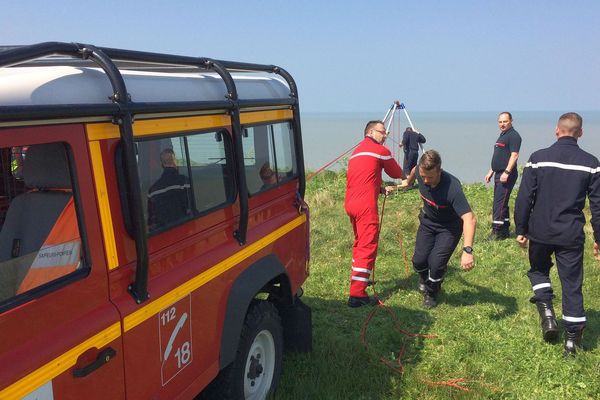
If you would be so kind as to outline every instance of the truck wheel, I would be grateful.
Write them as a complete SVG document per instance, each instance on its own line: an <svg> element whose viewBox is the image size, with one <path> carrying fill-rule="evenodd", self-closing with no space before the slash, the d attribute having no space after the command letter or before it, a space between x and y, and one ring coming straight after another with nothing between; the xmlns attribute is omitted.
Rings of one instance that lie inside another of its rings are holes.
<svg viewBox="0 0 600 400"><path fill-rule="evenodd" d="M230 399L261 400L266 398L267 394L275 388L281 375L283 346L283 338L281 321L277 310L273 304L267 301L253 301L250 306L245 318L235 359L229 366L222 370L216 381L211 386L209 398Z"/></svg>

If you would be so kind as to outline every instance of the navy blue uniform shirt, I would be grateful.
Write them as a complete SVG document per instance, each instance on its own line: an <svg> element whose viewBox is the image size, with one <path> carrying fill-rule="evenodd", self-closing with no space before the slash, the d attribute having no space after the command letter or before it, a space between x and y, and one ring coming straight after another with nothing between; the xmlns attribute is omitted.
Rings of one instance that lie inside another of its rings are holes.
<svg viewBox="0 0 600 400"><path fill-rule="evenodd" d="M592 217L591 221L596 242L600 242L600 163L596 157L580 149L574 137L561 137L551 146L533 153L525 167L515 206L514 216L517 235L526 235L530 240L546 244L567 246L583 245L585 237L584 233L585 217L582 211L585 205L586 195L589 199Z"/></svg>
<svg viewBox="0 0 600 400"><path fill-rule="evenodd" d="M417 166L416 171L416 177L420 194L423 201L423 206L422 210L426 219L449 227L462 227L462 221L461 216L472 211L464 194L460 181L452 175L442 170L440 181L435 188L425 185L419 173L419 169Z"/></svg>
<svg viewBox="0 0 600 400"><path fill-rule="evenodd" d="M150 230L155 230L165 226L171 225L180 221L187 216L191 214L191 195L190 191L191 187L187 176L180 174L177 168L171 167L165 167L161 176L150 188L148 192L148 224Z"/></svg>
<svg viewBox="0 0 600 400"><path fill-rule="evenodd" d="M426 138L422 134L412 131L405 130L403 134L402 143L404 147L404 152L415 151L419 151L419 143L426 143ZM405 173L410 173L410 170Z"/></svg>
<svg viewBox="0 0 600 400"><path fill-rule="evenodd" d="M505 132L501 133L494 146L494 150L491 163L491 169L496 172L504 171L508 164L512 152L519 152L522 139L518 132L512 127Z"/></svg>

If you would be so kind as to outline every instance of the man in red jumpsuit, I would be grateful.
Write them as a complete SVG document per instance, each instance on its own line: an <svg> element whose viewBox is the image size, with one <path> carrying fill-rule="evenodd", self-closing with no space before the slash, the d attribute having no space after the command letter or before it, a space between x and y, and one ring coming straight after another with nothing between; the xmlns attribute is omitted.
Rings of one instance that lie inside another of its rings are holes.
<svg viewBox="0 0 600 400"><path fill-rule="evenodd" d="M401 168L393 158L389 149L383 146L387 135L383 121L371 121L366 125L364 133L365 137L351 155L348 166L345 208L352 224L355 237L352 254L352 267L350 291L348 306L353 307L378 304L378 299L369 297L366 292L370 276L374 267L377 253L379 230L378 201L378 195L382 190L382 169L392 178L400 178L402 174Z"/></svg>

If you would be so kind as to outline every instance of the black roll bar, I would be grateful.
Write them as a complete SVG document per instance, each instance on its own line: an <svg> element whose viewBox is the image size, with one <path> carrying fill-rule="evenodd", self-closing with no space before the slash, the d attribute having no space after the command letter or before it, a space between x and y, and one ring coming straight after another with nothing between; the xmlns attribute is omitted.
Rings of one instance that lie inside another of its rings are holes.
<svg viewBox="0 0 600 400"><path fill-rule="evenodd" d="M227 98L232 102L231 116L232 132L234 140L234 144L235 154L237 154L236 171L238 186L238 192L240 207L239 228L234 232L234 236L240 245L244 245L246 241L249 211L248 198L248 191L245 174L245 169L241 129L240 112L237 90L232 76L221 64L213 60L205 60L207 66L219 74L225 82L228 91Z"/></svg>
<svg viewBox="0 0 600 400"><path fill-rule="evenodd" d="M143 214L142 199L136 160L132 123L134 113L193 111L215 109L222 109L230 112L236 157L236 173L240 206L239 228L233 234L241 245L246 243L248 219L248 190L246 185L240 116L240 107L256 107L285 106L292 107L294 124L296 157L299 168L299 193L304 197L305 179L297 88L294 80L288 72L277 66L217 60L207 58L182 56L99 47L76 43L46 42L38 44L13 48L0 52L0 67L6 67L53 55L64 55L83 60L89 59L105 71L113 89L112 104L10 106L0 106L0 121L18 121L28 119L43 119L96 116L103 115L112 116L114 123L119 125L120 136L123 144L129 205L131 209L134 240L136 244L136 264L135 279L129 289L136 302L140 303L148 299L147 285L148 279L148 256L146 234L146 224ZM135 103L129 98L123 76L114 60L152 63L166 65L196 67L216 72L224 81L227 92L221 101ZM230 70L274 73L284 77L290 89L290 99L267 99L239 100L236 86Z"/></svg>
<svg viewBox="0 0 600 400"><path fill-rule="evenodd" d="M111 100L119 106L119 112L114 123L118 124L122 143L125 166L125 174L129 190L127 194L130 207L130 213L136 250L136 264L135 279L128 289L138 304L148 299L149 295L147 290L148 274L148 257L146 231L146 221L144 217L139 175L137 164L132 124L133 118L129 106L130 100L123 77L118 68L110 58L99 49L89 45L81 45L84 58L89 58L95 61L106 73L113 87L114 93Z"/></svg>
<svg viewBox="0 0 600 400"><path fill-rule="evenodd" d="M299 184L298 191L301 197L304 198L306 183L305 171L304 166L303 147L301 131L300 117L300 113L297 87L294 79L287 71L279 67L273 67L275 68L273 72L282 76L287 82L291 92L290 96L296 100L292 106L294 130L295 136L295 147L297 164L299 169L298 173L299 175Z"/></svg>
<svg viewBox="0 0 600 400"><path fill-rule="evenodd" d="M0 53L0 67L6 67L27 62L28 61L55 54L60 55L66 55L78 58L82 58L78 45L74 43L52 42L46 42L32 45L13 48Z"/></svg>

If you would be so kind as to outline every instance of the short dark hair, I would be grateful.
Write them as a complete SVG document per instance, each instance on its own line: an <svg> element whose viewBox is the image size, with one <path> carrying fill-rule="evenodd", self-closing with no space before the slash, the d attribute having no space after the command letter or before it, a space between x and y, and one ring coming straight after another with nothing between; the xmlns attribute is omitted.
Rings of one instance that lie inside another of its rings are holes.
<svg viewBox="0 0 600 400"><path fill-rule="evenodd" d="M433 150L429 150L424 152L419 161L419 167L424 169L428 171L441 168L442 161L440 155L437 151Z"/></svg>
<svg viewBox="0 0 600 400"><path fill-rule="evenodd" d="M560 116L558 123L558 127L561 132L567 133L571 134L580 132L582 128L583 121L582 117L578 114L574 112L569 112Z"/></svg>
<svg viewBox="0 0 600 400"><path fill-rule="evenodd" d="M507 111L503 111L498 114L498 117L502 115L503 114L507 114L511 122L513 119L512 115L511 113Z"/></svg>
<svg viewBox="0 0 600 400"><path fill-rule="evenodd" d="M272 177L275 173L274 172L271 168L269 163L267 162L263 164L259 171L259 175L261 178L262 179L268 179Z"/></svg>
<svg viewBox="0 0 600 400"><path fill-rule="evenodd" d="M370 120L366 125L364 131L364 136L366 136L371 129L373 129L375 125L380 124L384 124L383 121L379 120Z"/></svg>

